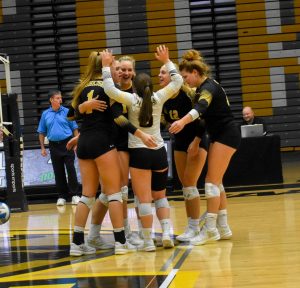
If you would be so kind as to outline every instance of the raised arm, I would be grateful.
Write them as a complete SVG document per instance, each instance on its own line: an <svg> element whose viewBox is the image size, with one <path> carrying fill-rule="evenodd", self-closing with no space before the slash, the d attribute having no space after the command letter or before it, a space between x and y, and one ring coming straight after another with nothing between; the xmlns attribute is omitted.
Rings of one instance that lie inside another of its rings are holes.
<svg viewBox="0 0 300 288"><path fill-rule="evenodd" d="M164 64L171 77L171 82L165 87L157 91L157 94L160 99L164 102L168 99L172 97L181 87L183 83L183 81L182 77L178 72L175 66L171 60L170 62L168 48L163 45L161 45L156 48L155 58Z"/></svg>

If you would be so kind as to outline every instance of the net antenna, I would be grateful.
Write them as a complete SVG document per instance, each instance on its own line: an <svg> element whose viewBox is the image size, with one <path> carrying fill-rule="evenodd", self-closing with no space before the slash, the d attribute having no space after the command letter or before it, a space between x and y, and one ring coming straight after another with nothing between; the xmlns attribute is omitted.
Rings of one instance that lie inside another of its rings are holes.
<svg viewBox="0 0 300 288"><path fill-rule="evenodd" d="M11 92L12 93L11 85L10 70L10 64L9 57L8 55L4 53L0 53L0 61L4 64L6 81L6 88L8 96ZM12 125L12 122L3 122L2 103L2 98L1 89L1 85L0 88L0 128L4 133L6 129L5 129L4 125Z"/></svg>

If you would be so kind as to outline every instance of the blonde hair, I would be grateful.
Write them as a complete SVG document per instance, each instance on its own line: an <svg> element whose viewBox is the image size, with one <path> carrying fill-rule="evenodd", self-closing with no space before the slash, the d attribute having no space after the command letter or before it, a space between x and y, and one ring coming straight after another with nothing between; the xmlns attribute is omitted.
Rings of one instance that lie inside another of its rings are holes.
<svg viewBox="0 0 300 288"><path fill-rule="evenodd" d="M196 50L192 49L185 52L182 56L182 60L179 65L179 69L180 71L185 70L190 73L194 70L198 71L198 72L200 76L205 76L210 77L211 73L209 65L207 65L200 52Z"/></svg>
<svg viewBox="0 0 300 288"><path fill-rule="evenodd" d="M133 68L135 71L135 59L132 57L128 55L123 55L125 56L121 56L118 60L120 62L124 61L128 61L132 63Z"/></svg>
<svg viewBox="0 0 300 288"><path fill-rule="evenodd" d="M81 93L84 88L91 80L102 77L102 61L100 53L96 51L92 51L89 56L88 59L88 63L86 67L85 73L81 76L80 81L74 88L71 94L73 98L71 104L74 109L77 109L79 104L79 97Z"/></svg>

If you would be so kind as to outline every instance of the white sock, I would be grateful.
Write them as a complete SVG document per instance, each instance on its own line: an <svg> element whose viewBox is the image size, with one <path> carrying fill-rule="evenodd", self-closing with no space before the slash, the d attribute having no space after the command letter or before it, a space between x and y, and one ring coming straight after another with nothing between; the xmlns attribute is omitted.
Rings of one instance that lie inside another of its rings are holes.
<svg viewBox="0 0 300 288"><path fill-rule="evenodd" d="M83 227L78 226L74 226L74 232L84 232L85 228Z"/></svg>
<svg viewBox="0 0 300 288"><path fill-rule="evenodd" d="M88 235L89 238L94 238L99 237L99 235L101 228L101 224L97 225L99 224L90 224L90 229Z"/></svg>
<svg viewBox="0 0 300 288"><path fill-rule="evenodd" d="M200 230L199 223L200 223L200 219L193 219L191 218L189 222L189 227L194 231L198 231Z"/></svg>
<svg viewBox="0 0 300 288"><path fill-rule="evenodd" d="M145 240L149 240L152 239L152 234L151 236L152 232L152 228L142 228L142 230L143 236Z"/></svg>
<svg viewBox="0 0 300 288"><path fill-rule="evenodd" d="M125 231L125 235L127 236L131 233L131 229L128 221L128 218L126 218L123 220Z"/></svg>
<svg viewBox="0 0 300 288"><path fill-rule="evenodd" d="M142 231L143 228L142 223L140 219L138 219L138 231Z"/></svg>
<svg viewBox="0 0 300 288"><path fill-rule="evenodd" d="M219 210L217 220L217 224L221 226L226 226L228 225L227 218L227 209L222 209L224 210Z"/></svg>
<svg viewBox="0 0 300 288"><path fill-rule="evenodd" d="M208 230L212 230L216 228L216 223L218 214L214 213L207 213L205 221L205 226L206 226Z"/></svg>
<svg viewBox="0 0 300 288"><path fill-rule="evenodd" d="M162 228L163 234L168 235L170 235L170 219L167 218L165 219L160 220L160 223Z"/></svg>

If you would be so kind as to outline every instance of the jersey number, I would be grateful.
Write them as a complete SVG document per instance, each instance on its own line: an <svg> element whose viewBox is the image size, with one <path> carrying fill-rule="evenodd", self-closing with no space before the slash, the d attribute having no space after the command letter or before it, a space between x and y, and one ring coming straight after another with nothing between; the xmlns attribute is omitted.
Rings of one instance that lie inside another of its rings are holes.
<svg viewBox="0 0 300 288"><path fill-rule="evenodd" d="M178 111L176 110L170 110L169 113L169 115L172 120L179 120Z"/></svg>
<svg viewBox="0 0 300 288"><path fill-rule="evenodd" d="M91 90L87 95L87 97L88 101L93 99L93 96L94 90ZM88 109L86 112L86 114L91 114L93 112L92 109Z"/></svg>

